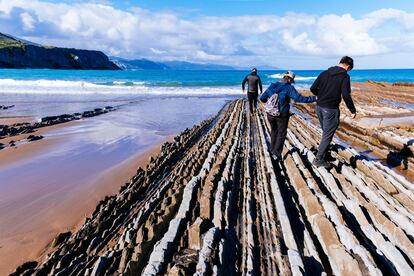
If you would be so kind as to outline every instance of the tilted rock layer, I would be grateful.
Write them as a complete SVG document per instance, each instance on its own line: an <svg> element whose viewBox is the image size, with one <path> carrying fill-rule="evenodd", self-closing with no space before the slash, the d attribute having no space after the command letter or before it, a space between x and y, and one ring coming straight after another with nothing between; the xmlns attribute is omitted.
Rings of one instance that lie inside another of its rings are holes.
<svg viewBox="0 0 414 276"><path fill-rule="evenodd" d="M297 117L292 118L285 147L283 164L273 162L268 151L269 127L264 115L259 112L252 115L247 110L245 101L238 100L228 104L217 117L185 131L172 142L164 144L158 157L151 160L146 169L138 169L137 174L114 196L105 198L77 232L60 234L55 240L50 254L40 263L32 262L23 265L17 269L15 275L255 275L319 275L324 272L328 275L412 275L414 260L414 203L414 184L377 162L361 159L355 150L338 145L332 154L337 160L331 170L311 166L315 156L313 151L320 137L320 129Z"/></svg>

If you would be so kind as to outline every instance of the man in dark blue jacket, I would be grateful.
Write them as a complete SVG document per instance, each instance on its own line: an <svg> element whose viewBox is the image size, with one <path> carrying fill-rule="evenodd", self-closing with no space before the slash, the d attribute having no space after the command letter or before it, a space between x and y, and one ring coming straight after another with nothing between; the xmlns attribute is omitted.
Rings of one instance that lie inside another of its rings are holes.
<svg viewBox="0 0 414 276"><path fill-rule="evenodd" d="M294 82L295 74L289 70L283 75L283 79L275 83L272 83L264 93L260 96L259 100L262 102L266 102L270 97L276 93L278 93L278 101L280 116L273 116L267 113L267 117L271 126L271 148L272 158L277 161L282 159L282 153L284 142L286 138L289 118L290 116L290 102L292 98L295 102L306 103L311 103L316 101L316 97L312 96L306 97L299 94L292 84Z"/></svg>
<svg viewBox="0 0 414 276"><path fill-rule="evenodd" d="M339 125L340 112L339 107L342 97L346 105L352 114L352 118L355 118L356 114L356 110L351 95L351 90L350 77L347 72L353 69L354 64L353 59L347 56L343 56L338 65L331 67L320 74L313 84L310 89L313 94L317 95L318 99L317 101L316 112L320 122L323 133L314 164L315 166L328 168L332 165L326 161L326 155L330 144Z"/></svg>

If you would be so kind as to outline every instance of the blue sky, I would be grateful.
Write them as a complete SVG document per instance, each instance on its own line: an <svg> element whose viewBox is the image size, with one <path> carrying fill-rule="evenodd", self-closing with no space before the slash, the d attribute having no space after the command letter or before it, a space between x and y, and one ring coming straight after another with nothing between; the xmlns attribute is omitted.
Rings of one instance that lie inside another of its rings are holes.
<svg viewBox="0 0 414 276"><path fill-rule="evenodd" d="M146 58L154 60L181 60L204 63L217 63L238 66L253 66L268 65L276 67L298 69L321 69L333 64L343 55L352 55L356 61L356 68L412 68L414 63L412 55L414 48L414 5L412 0L398 1L371 0L331 1L224 0L202 0L192 1L178 0L124 1L96 0L88 1L0 0L0 31L42 44L100 50L109 55L130 58Z"/></svg>
<svg viewBox="0 0 414 276"><path fill-rule="evenodd" d="M306 13L321 15L329 13L350 13L357 16L379 9L390 8L401 9L407 11L414 11L414 3L410 0L392 0L352 0L340 1L318 0L298 0L294 1L262 0L200 0L196 1L186 0L164 0L142 1L139 0L135 1L110 1L109 3L120 8L127 9L133 6L139 6L153 11L162 10L172 10L178 12L191 13L196 16L207 15L223 16L228 15L232 16L237 15L263 15L270 14L281 15L287 12Z"/></svg>

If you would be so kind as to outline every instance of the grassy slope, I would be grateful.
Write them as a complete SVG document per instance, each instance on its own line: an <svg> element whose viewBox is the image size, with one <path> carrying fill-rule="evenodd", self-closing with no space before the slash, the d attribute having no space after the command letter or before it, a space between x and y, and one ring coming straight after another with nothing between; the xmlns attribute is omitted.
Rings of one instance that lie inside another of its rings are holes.
<svg viewBox="0 0 414 276"><path fill-rule="evenodd" d="M0 35L0 48L11 47L23 47L25 46L24 43L21 42L8 37L1 34Z"/></svg>

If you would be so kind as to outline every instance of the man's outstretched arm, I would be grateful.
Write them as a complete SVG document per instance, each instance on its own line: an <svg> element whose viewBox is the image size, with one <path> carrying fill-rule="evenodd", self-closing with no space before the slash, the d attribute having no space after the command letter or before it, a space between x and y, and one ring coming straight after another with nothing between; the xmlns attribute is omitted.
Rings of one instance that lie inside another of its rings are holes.
<svg viewBox="0 0 414 276"><path fill-rule="evenodd" d="M346 105L352 114L354 114L356 113L356 109L351 96L351 88L350 79L348 75L344 80L343 80L341 89L342 97L345 102Z"/></svg>
<svg viewBox="0 0 414 276"><path fill-rule="evenodd" d="M297 90L293 87L292 87L289 92L289 97L295 101L295 102L302 103L311 103L316 101L316 96L304 96L297 92Z"/></svg>
<svg viewBox="0 0 414 276"><path fill-rule="evenodd" d="M321 77L322 73L321 73L314 82L311 87L310 90L314 95L318 95L320 82Z"/></svg>

